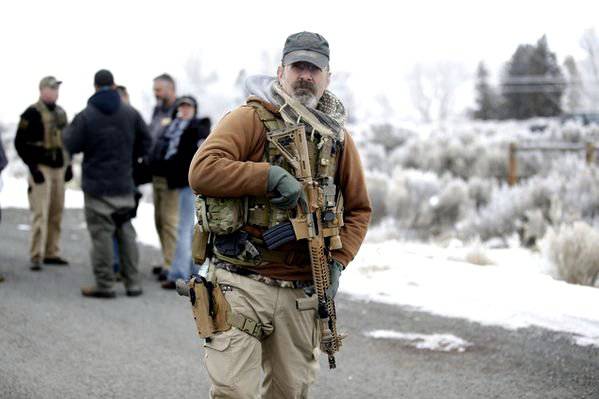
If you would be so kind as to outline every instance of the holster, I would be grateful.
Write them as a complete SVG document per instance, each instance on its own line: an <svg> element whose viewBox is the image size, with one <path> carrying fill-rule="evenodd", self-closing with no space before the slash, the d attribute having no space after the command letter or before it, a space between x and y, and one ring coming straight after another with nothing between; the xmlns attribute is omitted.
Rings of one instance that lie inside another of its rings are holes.
<svg viewBox="0 0 599 399"><path fill-rule="evenodd" d="M229 330L232 326L229 322L231 309L217 282L211 282L200 276L193 276L188 283L189 291L189 296L191 301L193 316L195 321L199 336L203 338L209 338L215 333Z"/></svg>

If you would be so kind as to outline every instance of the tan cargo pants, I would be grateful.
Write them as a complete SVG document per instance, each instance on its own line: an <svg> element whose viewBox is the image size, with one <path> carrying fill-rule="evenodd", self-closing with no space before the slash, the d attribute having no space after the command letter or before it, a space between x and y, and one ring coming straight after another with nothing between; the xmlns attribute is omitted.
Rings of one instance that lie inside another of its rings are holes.
<svg viewBox="0 0 599 399"><path fill-rule="evenodd" d="M235 328L225 332L216 334L211 341L205 344L205 364L212 383L210 398L248 398L283 399L307 398L309 388L314 381L318 369L319 339L315 310L301 311L296 310L296 299L304 297L304 291L300 289L274 287L222 269L216 269L216 278L233 310L262 324L265 338L261 341Z"/></svg>
<svg viewBox="0 0 599 399"><path fill-rule="evenodd" d="M39 169L44 176L45 182L37 185L30 174L28 180L29 187L28 192L28 196L31 213L31 232L30 259L33 261L41 261L45 257L57 257L60 253L60 243L61 225L64 202L65 185L64 178L65 168L53 168L42 165L39 165Z"/></svg>
<svg viewBox="0 0 599 399"><path fill-rule="evenodd" d="M153 195L155 226L160 240L164 261L164 267L170 267L173 260L177 238L177 229L179 213L179 190L175 189L172 190L168 188L167 179L160 177L153 177Z"/></svg>

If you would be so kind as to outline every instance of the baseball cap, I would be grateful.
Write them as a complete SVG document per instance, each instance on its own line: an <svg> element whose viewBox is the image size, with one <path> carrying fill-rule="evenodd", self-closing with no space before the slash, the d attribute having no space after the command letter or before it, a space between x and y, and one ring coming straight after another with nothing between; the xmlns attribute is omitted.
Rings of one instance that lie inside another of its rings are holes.
<svg viewBox="0 0 599 399"><path fill-rule="evenodd" d="M322 69L326 68L329 64L329 45L325 38L318 34L304 31L290 35L286 40L283 52L282 63L285 65L301 61L311 63Z"/></svg>
<svg viewBox="0 0 599 399"><path fill-rule="evenodd" d="M197 102L193 96L189 95L186 95L179 98L176 103L177 105L177 107L182 104L187 104L192 106L195 108L197 108Z"/></svg>
<svg viewBox="0 0 599 399"><path fill-rule="evenodd" d="M94 85L101 87L110 86L114 85L114 78L111 72L110 71L105 69L100 69L102 70L97 71L95 75L94 76Z"/></svg>
<svg viewBox="0 0 599 399"><path fill-rule="evenodd" d="M46 76L40 80L39 87L41 89L45 87L54 88L58 88L62 81L58 81L54 76Z"/></svg>

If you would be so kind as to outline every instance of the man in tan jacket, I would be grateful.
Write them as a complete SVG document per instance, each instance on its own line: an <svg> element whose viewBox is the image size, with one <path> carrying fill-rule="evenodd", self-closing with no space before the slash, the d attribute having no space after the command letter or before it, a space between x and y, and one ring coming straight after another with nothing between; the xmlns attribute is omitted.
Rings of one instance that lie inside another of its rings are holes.
<svg viewBox="0 0 599 399"><path fill-rule="evenodd" d="M246 84L250 96L246 104L228 113L220 122L196 154L190 167L189 182L195 193L210 197L247 199L247 223L234 233L214 237L209 275L217 281L233 311L249 324L257 326L251 330L236 327L216 334L206 342L206 366L212 382L211 398L306 398L318 367L319 337L315 311L297 311L296 299L305 297L304 289L309 289L312 277L308 248L305 240L288 242L274 250L265 248L262 232L288 219L289 211L297 206L301 188L290 167L266 141L267 132L299 123L305 126L314 178L331 198L332 208L322 208L323 224L340 218L344 222L331 227L338 230L341 245L332 245L330 239L326 242L334 260L330 268L334 297L340 273L355 256L365 236L371 212L362 166L355 144L344 126L345 110L340 100L327 90L330 78L328 43L320 34L301 32L287 37L276 79L263 76L249 78ZM337 212L342 218L329 217Z"/></svg>

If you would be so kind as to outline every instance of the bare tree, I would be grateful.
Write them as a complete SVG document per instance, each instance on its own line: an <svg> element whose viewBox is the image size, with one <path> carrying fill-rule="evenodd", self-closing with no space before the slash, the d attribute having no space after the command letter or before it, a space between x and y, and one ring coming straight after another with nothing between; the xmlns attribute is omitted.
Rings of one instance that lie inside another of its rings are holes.
<svg viewBox="0 0 599 399"><path fill-rule="evenodd" d="M423 122L429 122L435 119L442 121L447 119L451 115L456 92L459 87L465 80L467 76L464 67L460 64L453 62L445 61L442 61L430 64L416 64L408 76L411 97L415 108L419 113Z"/></svg>
<svg viewBox="0 0 599 399"><path fill-rule="evenodd" d="M202 62L199 56L190 56L185 64L185 75L186 87L189 87L193 94L199 97L203 96L206 93L208 86L218 81L218 74L214 71L206 73L202 64Z"/></svg>
<svg viewBox="0 0 599 399"><path fill-rule="evenodd" d="M352 123L356 123L356 118L354 113L356 110L357 106L354 93L349 82L350 74L346 72L334 72L329 89L332 92L341 99L345 107L347 114L347 122Z"/></svg>
<svg viewBox="0 0 599 399"><path fill-rule="evenodd" d="M567 85L565 94L563 98L564 104L564 109L568 112L572 113L580 111L582 106L583 88L581 77L575 59L571 56L567 56L564 62L564 67L567 77Z"/></svg>
<svg viewBox="0 0 599 399"><path fill-rule="evenodd" d="M595 111L599 110L599 37L594 29L587 29L584 33L580 41L580 45L585 52L587 56L581 65L581 70L585 97L588 102L588 107Z"/></svg>
<svg viewBox="0 0 599 399"><path fill-rule="evenodd" d="M595 80L599 80L599 38L596 33L594 29L587 29L582 36L580 45L585 51L587 53L589 66Z"/></svg>
<svg viewBox="0 0 599 399"><path fill-rule="evenodd" d="M217 72L206 68L199 56L192 56L186 61L184 70L185 75L181 85L181 94L187 93L192 94L197 98L199 106L199 114L209 116L214 120L218 120L226 111L232 109L240 103L233 87L234 83L233 80L229 86L223 85Z"/></svg>
<svg viewBox="0 0 599 399"><path fill-rule="evenodd" d="M431 114L432 110L433 96L432 90L429 86L430 80L429 82L428 74L423 65L417 63L414 67L408 77L411 97L414 106L420 115L423 122L430 122L432 119Z"/></svg>

